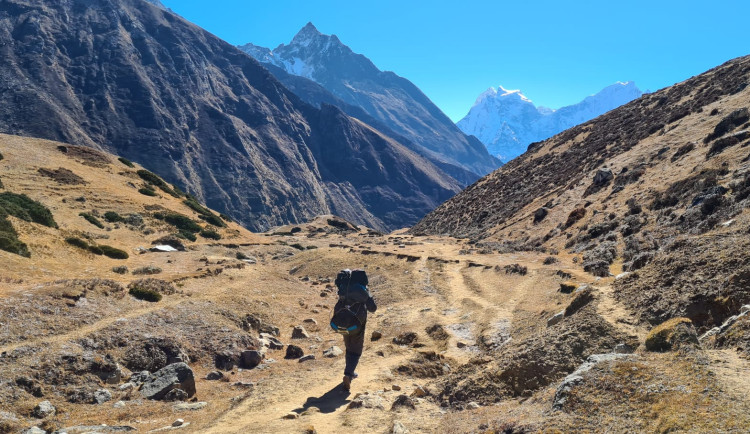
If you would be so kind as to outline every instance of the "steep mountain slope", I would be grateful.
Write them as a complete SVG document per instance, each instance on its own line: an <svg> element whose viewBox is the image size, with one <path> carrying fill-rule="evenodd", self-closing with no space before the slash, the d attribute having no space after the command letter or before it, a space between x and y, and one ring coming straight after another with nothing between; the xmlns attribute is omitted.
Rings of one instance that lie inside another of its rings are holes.
<svg viewBox="0 0 750 434"><path fill-rule="evenodd" d="M417 87L407 80L391 72L380 71L367 57L355 53L334 35L323 35L309 22L293 39L289 45L281 45L272 51L267 48L246 44L240 48L264 64L274 65L291 74L311 79L348 104L360 107L371 116L419 147L418 151L440 161L458 165L481 176L499 166L500 162L489 156L483 146L474 138L465 136Z"/></svg>
<svg viewBox="0 0 750 434"><path fill-rule="evenodd" d="M139 0L104 0L51 3L39 0L10 0L0 4L0 51L5 60L0 67L3 90L0 96L0 131L57 140L114 151L157 172L196 195L212 207L230 215L251 229L260 229L330 213L349 216L354 221L384 230L408 225L459 190L458 184L429 162L376 131L329 108L318 109L299 100L260 65L239 50L169 12ZM371 199L376 190L380 199Z"/></svg>
<svg viewBox="0 0 750 434"><path fill-rule="evenodd" d="M507 90L501 87L489 89L480 95L467 115L456 124L464 133L474 135L486 145L490 153L506 161L514 158L526 151L529 144L546 139L576 125L583 123L637 98L644 94L631 82L618 82L576 104L553 110L543 107L537 107L518 90Z"/></svg>
<svg viewBox="0 0 750 434"><path fill-rule="evenodd" d="M448 234L480 240L508 242L504 248L569 250L588 273L604 277L624 271L635 272L615 284L616 293L642 320L653 325L677 316L688 316L701 332L717 326L750 301L745 285L750 267L747 245L750 225L750 86L750 57L742 57L656 93L646 96L532 147L527 153L480 181L434 211L413 228L414 233Z"/></svg>

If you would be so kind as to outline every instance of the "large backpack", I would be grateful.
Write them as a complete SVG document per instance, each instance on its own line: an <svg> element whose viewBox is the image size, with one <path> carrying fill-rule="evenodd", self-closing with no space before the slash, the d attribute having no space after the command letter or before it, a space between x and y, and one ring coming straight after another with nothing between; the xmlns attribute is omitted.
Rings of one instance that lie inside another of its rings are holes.
<svg viewBox="0 0 750 434"><path fill-rule="evenodd" d="M367 289L368 279L365 270L351 270L347 269L339 272L336 278L335 283L338 289L339 300L334 307L334 313L330 325L335 332L342 334L354 334L360 331L364 324L367 312L365 304L370 297L369 291Z"/></svg>

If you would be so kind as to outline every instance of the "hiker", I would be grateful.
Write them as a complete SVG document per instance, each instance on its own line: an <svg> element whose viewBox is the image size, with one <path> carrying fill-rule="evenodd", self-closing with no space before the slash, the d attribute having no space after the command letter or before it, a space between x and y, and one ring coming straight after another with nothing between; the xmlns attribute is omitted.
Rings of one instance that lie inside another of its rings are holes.
<svg viewBox="0 0 750 434"><path fill-rule="evenodd" d="M345 370L342 384L345 390L350 390L352 380L358 376L355 371L362 353L364 345L366 321L368 312L375 312L377 308L376 304L367 287L368 279L364 270L353 270L345 269L338 273L335 283L338 289L339 300L334 307L334 312L331 322L331 327L337 332L343 335L345 350Z"/></svg>

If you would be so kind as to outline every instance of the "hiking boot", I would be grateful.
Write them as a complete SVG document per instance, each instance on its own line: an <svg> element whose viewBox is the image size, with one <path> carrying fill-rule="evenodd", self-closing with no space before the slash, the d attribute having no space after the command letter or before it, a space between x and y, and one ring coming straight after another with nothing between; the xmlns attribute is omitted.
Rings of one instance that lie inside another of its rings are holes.
<svg viewBox="0 0 750 434"><path fill-rule="evenodd" d="M358 377L358 374L354 373L350 375L345 375L343 378L342 384L344 389L348 391L349 390L350 390L352 380Z"/></svg>

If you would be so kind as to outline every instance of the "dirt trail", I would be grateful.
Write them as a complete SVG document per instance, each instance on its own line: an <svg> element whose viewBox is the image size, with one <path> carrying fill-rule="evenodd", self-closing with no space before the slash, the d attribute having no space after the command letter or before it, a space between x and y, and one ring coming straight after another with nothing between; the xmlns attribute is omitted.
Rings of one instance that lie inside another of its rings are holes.
<svg viewBox="0 0 750 434"><path fill-rule="evenodd" d="M739 356L738 352L733 349L723 349L719 350L706 350L712 362L711 369L724 390L736 400L745 402L748 401L748 391L750 391L750 361Z"/></svg>
<svg viewBox="0 0 750 434"><path fill-rule="evenodd" d="M611 284L595 287L599 290L600 298L597 308L598 312L602 317L619 330L629 335L636 336L643 343L649 331L644 326L640 325L636 317L621 303L616 300L614 296L614 290Z"/></svg>

